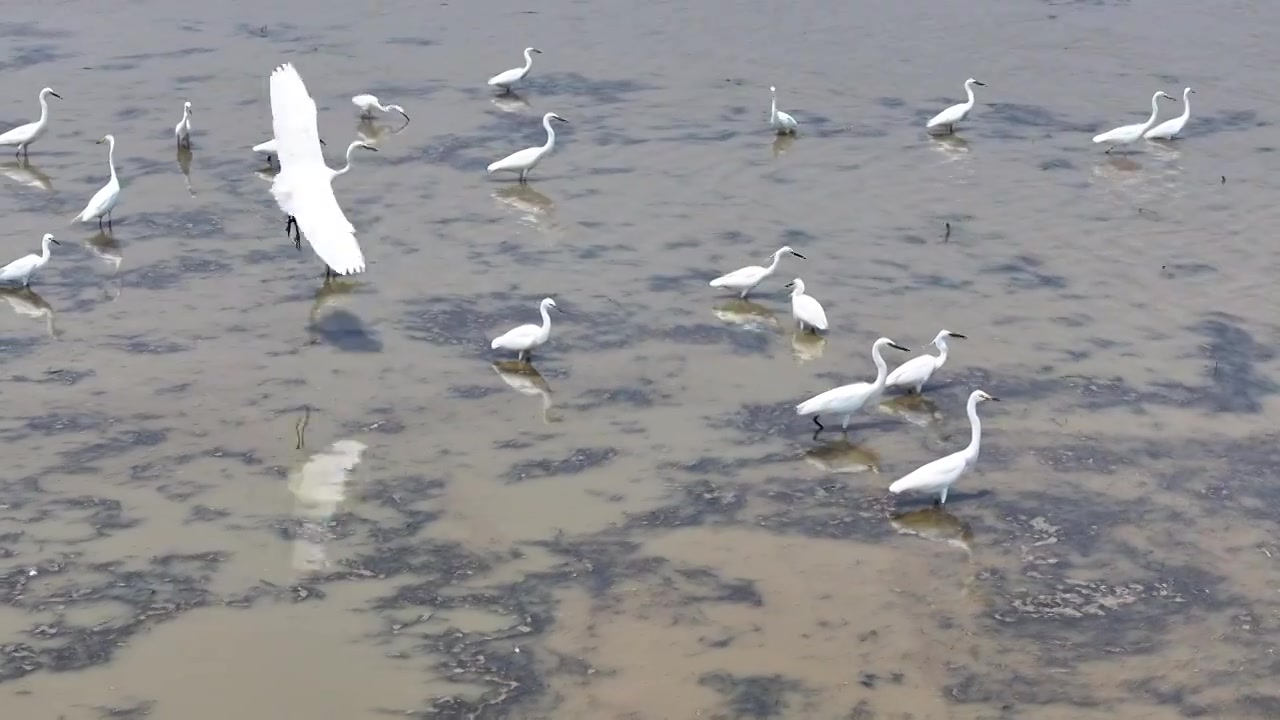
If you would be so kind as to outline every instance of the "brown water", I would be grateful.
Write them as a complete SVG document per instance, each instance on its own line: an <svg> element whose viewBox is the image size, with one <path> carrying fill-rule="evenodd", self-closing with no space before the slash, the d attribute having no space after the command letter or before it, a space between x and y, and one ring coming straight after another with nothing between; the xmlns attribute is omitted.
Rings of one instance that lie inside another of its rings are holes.
<svg viewBox="0 0 1280 720"><path fill-rule="evenodd" d="M143 2L7 8L3 127L34 119L39 87L53 85L52 128L23 166L0 162L6 258L32 251L45 231L63 240L31 293L5 295L15 313L0 312L6 467L0 486L0 712L4 718L834 718L1276 718L1280 593L1273 424L1279 415L1272 251L1276 5L1240 2L699 3L571 3L183 4ZM368 273L324 288L315 255L292 249L250 146L271 137L266 77L280 61L294 61L317 99L331 165L360 128L380 147L334 184L369 259ZM919 347L943 327L967 334L921 401L895 401L818 440L792 405L832 385L871 377L870 344L879 334ZM938 511L924 497L885 498L891 480L968 440L963 400L975 386L991 391L982 460ZM1144 119L1152 91L1197 88L1185 139L1111 158L1088 141L1099 130ZM546 294L565 309L531 376L486 347L496 333L534 319ZM572 120L528 187L483 174L486 163L542 138L538 117L550 109ZM66 221L106 179L104 133L114 132L124 189L112 236ZM706 287L718 273L761 260L784 242L801 251L746 304ZM834 328L825 342L794 338L783 283L799 273L826 307ZM973 76L989 84L957 139L929 140L920 129ZM483 83L531 44L543 48L520 101L495 101ZM414 120L397 135L393 116L359 128L348 97L364 91L404 105ZM776 141L765 125L770 83L802 125L799 139ZM171 135L185 98L194 104L194 151L176 159Z"/></svg>

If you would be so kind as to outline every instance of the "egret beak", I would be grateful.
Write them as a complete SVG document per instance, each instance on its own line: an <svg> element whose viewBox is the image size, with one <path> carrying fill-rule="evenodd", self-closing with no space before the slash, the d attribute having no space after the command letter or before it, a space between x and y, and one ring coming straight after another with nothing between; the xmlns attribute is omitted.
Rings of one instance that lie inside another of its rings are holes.
<svg viewBox="0 0 1280 720"><path fill-rule="evenodd" d="M988 398L987 399L991 401L1000 402L1000 398L993 396L988 396Z"/></svg>
<svg viewBox="0 0 1280 720"><path fill-rule="evenodd" d="M985 83L978 81L974 81L974 85L986 87L986 83Z"/></svg>
<svg viewBox="0 0 1280 720"><path fill-rule="evenodd" d="M327 146L327 143L321 138L320 140L319 138L319 143L323 146Z"/></svg>
<svg viewBox="0 0 1280 720"><path fill-rule="evenodd" d="M569 121L563 117L557 116L556 115L555 119L560 121L561 122L568 123Z"/></svg>
<svg viewBox="0 0 1280 720"><path fill-rule="evenodd" d="M378 152L378 148L371 146L373 145L362 145L361 147L364 149L371 151Z"/></svg>
<svg viewBox="0 0 1280 720"><path fill-rule="evenodd" d="M783 287L786 288L790 288L794 286L794 282L789 282Z"/></svg>
<svg viewBox="0 0 1280 720"><path fill-rule="evenodd" d="M60 245L61 243L55 239L54 238L50 238L50 242L54 243L55 244Z"/></svg>
<svg viewBox="0 0 1280 720"><path fill-rule="evenodd" d="M797 252L791 250L791 254L799 258L803 259L807 259L807 257Z"/></svg>
<svg viewBox="0 0 1280 720"><path fill-rule="evenodd" d="M104 137L95 143L96 144L101 144L107 141L105 137Z"/></svg>
<svg viewBox="0 0 1280 720"><path fill-rule="evenodd" d="M889 347L904 351L910 352L909 348L904 347L895 343L888 343Z"/></svg>
<svg viewBox="0 0 1280 720"><path fill-rule="evenodd" d="M957 333L952 332L948 333L950 337L956 338L967 339L967 336Z"/></svg>
<svg viewBox="0 0 1280 720"><path fill-rule="evenodd" d="M61 99L62 99L62 96L55 92L51 91L49 94L54 97Z"/></svg>
<svg viewBox="0 0 1280 720"><path fill-rule="evenodd" d="M541 54L544 52L538 49L532 49L531 52L537 54Z"/></svg>

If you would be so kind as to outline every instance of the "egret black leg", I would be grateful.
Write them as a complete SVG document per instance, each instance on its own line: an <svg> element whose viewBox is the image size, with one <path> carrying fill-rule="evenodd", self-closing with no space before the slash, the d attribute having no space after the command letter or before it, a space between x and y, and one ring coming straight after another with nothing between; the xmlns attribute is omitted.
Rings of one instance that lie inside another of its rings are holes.
<svg viewBox="0 0 1280 720"><path fill-rule="evenodd" d="M820 422L819 417L815 415L812 419L813 423L817 426L819 432L825 429L825 426Z"/></svg>

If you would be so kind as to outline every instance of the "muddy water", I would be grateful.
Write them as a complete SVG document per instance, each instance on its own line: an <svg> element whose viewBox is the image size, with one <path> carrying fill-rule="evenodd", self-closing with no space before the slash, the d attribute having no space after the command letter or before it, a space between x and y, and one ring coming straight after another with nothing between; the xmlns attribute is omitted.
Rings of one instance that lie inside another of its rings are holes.
<svg viewBox="0 0 1280 720"><path fill-rule="evenodd" d="M1272 28L1280 11L1266 4L1088 2L849 7L829 3L666 5L547 3L496 8L484 3L177 7L148 1L113 7L71 2L55 13L12 7L5 18L4 127L33 119L38 88L54 86L53 127L24 164L0 162L6 258L32 251L45 231L64 242L30 293L8 293L0 312L7 460L0 499L0 704L12 717L655 718L947 718L1276 717L1277 568L1276 325L1271 311L1274 117ZM265 77L278 61L294 60L317 99L331 165L359 130L379 146L334 184L370 260L367 274L324 287L315 257L289 244L252 145L271 136ZM924 401L890 401L850 431L816 438L791 405L834 384L871 376L869 345L879 334L919 347L943 327L966 334ZM968 440L962 401L975 386L991 392L982 462L939 512L923 498L885 498L892 479ZM1186 139L1112 158L1090 144L1092 133L1144 117L1151 92L1197 88ZM488 338L535 315L546 294L567 310L530 372L487 350ZM552 110L572 121L527 188L483 175L487 162L542 139L537 117ZM115 133L124 193L111 234L65 223L106 178L104 133ZM747 304L708 289L709 277L765 257L785 242L801 252ZM825 342L794 337L781 284L799 273L834 324ZM973 75L989 84L959 138L931 141L919 129ZM531 43L545 50L519 99L494 100L482 83ZM406 107L414 121L358 125L347 97L367 90ZM764 126L770 83L802 125L799 139L775 141ZM170 133L186 98L194 104L194 152L176 155Z"/></svg>

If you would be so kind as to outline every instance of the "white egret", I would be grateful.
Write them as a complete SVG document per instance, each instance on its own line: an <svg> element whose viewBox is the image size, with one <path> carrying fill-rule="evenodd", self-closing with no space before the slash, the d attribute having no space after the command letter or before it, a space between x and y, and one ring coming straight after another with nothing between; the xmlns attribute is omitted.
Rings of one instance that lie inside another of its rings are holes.
<svg viewBox="0 0 1280 720"><path fill-rule="evenodd" d="M270 93L273 118L273 134L278 146L278 159L282 170L272 179L271 192L284 212L292 218L315 252L326 265L325 276L353 274L365 270L364 258L355 236L355 229L345 216L334 195L331 183L336 173L325 164L318 136L316 106L299 74L290 62L275 69L270 78Z"/></svg>
<svg viewBox="0 0 1280 720"><path fill-rule="evenodd" d="M792 313L802 330L811 330L816 333L828 331L828 322L824 309L816 299L809 295L805 294L805 285L802 279L796 278L786 286L793 288L791 295Z"/></svg>
<svg viewBox="0 0 1280 720"><path fill-rule="evenodd" d="M29 146L41 137L46 131L49 119L47 97L52 96L61 99L61 96L48 87L44 87L39 94L39 101L41 112L39 120L14 128L0 135L0 146L18 146L15 155L21 154L25 156Z"/></svg>
<svg viewBox="0 0 1280 720"><path fill-rule="evenodd" d="M499 171L519 172L519 182L525 182L527 174L537 165L544 156L551 152L555 145L556 135L551 125L552 119L567 123L567 120L553 112L547 112L543 118L543 125L548 136L544 145L527 148L511 154L506 157L491 164L487 168L487 174Z"/></svg>
<svg viewBox="0 0 1280 720"><path fill-rule="evenodd" d="M886 381L886 388L907 388L909 392L920 393L923 386L937 370L943 366L948 357L947 337L966 339L966 336L943 329L938 333L930 344L938 348L940 354L936 356L926 354L907 361L890 373Z"/></svg>
<svg viewBox="0 0 1280 720"><path fill-rule="evenodd" d="M29 254L14 261L0 269L0 283L9 284L20 284L25 287L29 286L34 273L48 263L50 258L50 244L60 244L52 234L46 233L42 239L42 254Z"/></svg>
<svg viewBox="0 0 1280 720"><path fill-rule="evenodd" d="M405 118L407 124L410 119L404 109L398 105L393 104L383 105L376 96L368 94L362 94L352 97L352 102L356 107L360 109L362 118L372 118L375 110L383 112L388 112L393 111L397 112Z"/></svg>
<svg viewBox="0 0 1280 720"><path fill-rule="evenodd" d="M1158 91L1151 97L1151 115L1145 123L1133 124L1119 127L1093 137L1092 141L1096 144L1106 143L1110 145L1105 153L1109 153L1118 146L1132 143L1143 137L1144 133L1156 124L1158 112L1158 100L1163 97L1177 102L1175 98L1162 91Z"/></svg>
<svg viewBox="0 0 1280 720"><path fill-rule="evenodd" d="M525 63L523 67L512 68L496 75L488 80L488 86L502 88L504 92L511 92L513 85L526 77L532 66L532 54L542 54L541 50L530 47L524 50Z"/></svg>
<svg viewBox="0 0 1280 720"><path fill-rule="evenodd" d="M1194 94L1194 90L1189 87L1185 87L1183 95L1184 110L1180 116L1163 122L1143 134L1146 139L1161 139L1170 140L1175 138L1182 131L1189 119L1190 111L1189 94Z"/></svg>
<svg viewBox="0 0 1280 720"><path fill-rule="evenodd" d="M875 404L883 392L887 374L887 367L881 355L881 349L886 346L905 351L910 351L886 337L880 337L873 345L872 351L873 361L877 369L876 379L872 383L863 382L848 384L826 391L807 400L796 406L797 415L814 415L813 421L818 427L818 431L825 429L819 418L820 414L829 413L842 415L842 429L847 430L852 415L865 407Z"/></svg>
<svg viewBox="0 0 1280 720"><path fill-rule="evenodd" d="M183 117L175 127L175 138L179 147L190 148L190 137L191 123L190 119L192 113L190 101L184 102Z"/></svg>
<svg viewBox="0 0 1280 720"><path fill-rule="evenodd" d="M929 130L945 127L945 133L953 133L955 124L965 119L974 107L975 101L973 86L987 86L973 78L969 78L963 83L968 98L966 102L953 105L942 111L929 120L925 127Z"/></svg>
<svg viewBox="0 0 1280 720"><path fill-rule="evenodd" d="M540 311L542 319L542 325L528 324L519 326L494 339L491 344L492 349L512 350L517 351L519 360L526 360L530 355L532 350L546 343L550 337L551 321L548 309L555 308L562 313L552 298L548 297L543 299L540 304Z"/></svg>
<svg viewBox="0 0 1280 720"><path fill-rule="evenodd" d="M115 137L109 133L96 143L109 143L108 157L110 173L110 177L108 181L89 201L82 212L73 218L72 222L78 221L84 223L97 219L101 229L103 216L107 218L108 228L111 227L113 209L116 205L119 199L121 188L114 162Z"/></svg>
<svg viewBox="0 0 1280 720"><path fill-rule="evenodd" d="M978 403L984 401L998 401L998 399L981 390L975 390L970 395L967 405L967 411L972 430L971 441L966 448L926 464L892 483L888 491L895 494L911 491L930 493L939 494L938 505L945 504L949 488L975 464L979 456L981 437L981 424L977 412Z"/></svg>
<svg viewBox="0 0 1280 720"><path fill-rule="evenodd" d="M261 143L250 148L256 153L267 155L268 164L270 164L272 156L278 156L277 143L274 138ZM322 138L318 140L321 146L327 146L327 143Z"/></svg>
<svg viewBox="0 0 1280 720"><path fill-rule="evenodd" d="M332 172L334 178L346 173L352 168L352 154L354 150L358 148L367 150L377 152L377 148L372 145L362 141L357 140L352 142L348 147L345 156L346 164L340 169ZM286 225L286 235L289 235L291 228L294 232L293 238L296 249L301 250L301 238L299 232L299 228L295 217L291 215L287 218Z"/></svg>
<svg viewBox="0 0 1280 720"><path fill-rule="evenodd" d="M713 279L709 284L712 288L726 288L740 292L740 297L745 299L749 292L774 273L778 266L782 255L788 253L803 259L808 259L788 246L784 246L773 253L771 264L766 267L758 266L747 266Z"/></svg>
<svg viewBox="0 0 1280 720"><path fill-rule="evenodd" d="M770 86L772 100L770 114L770 124L779 136L786 134L795 135L798 124L796 120L790 114L777 110L776 87Z"/></svg>

